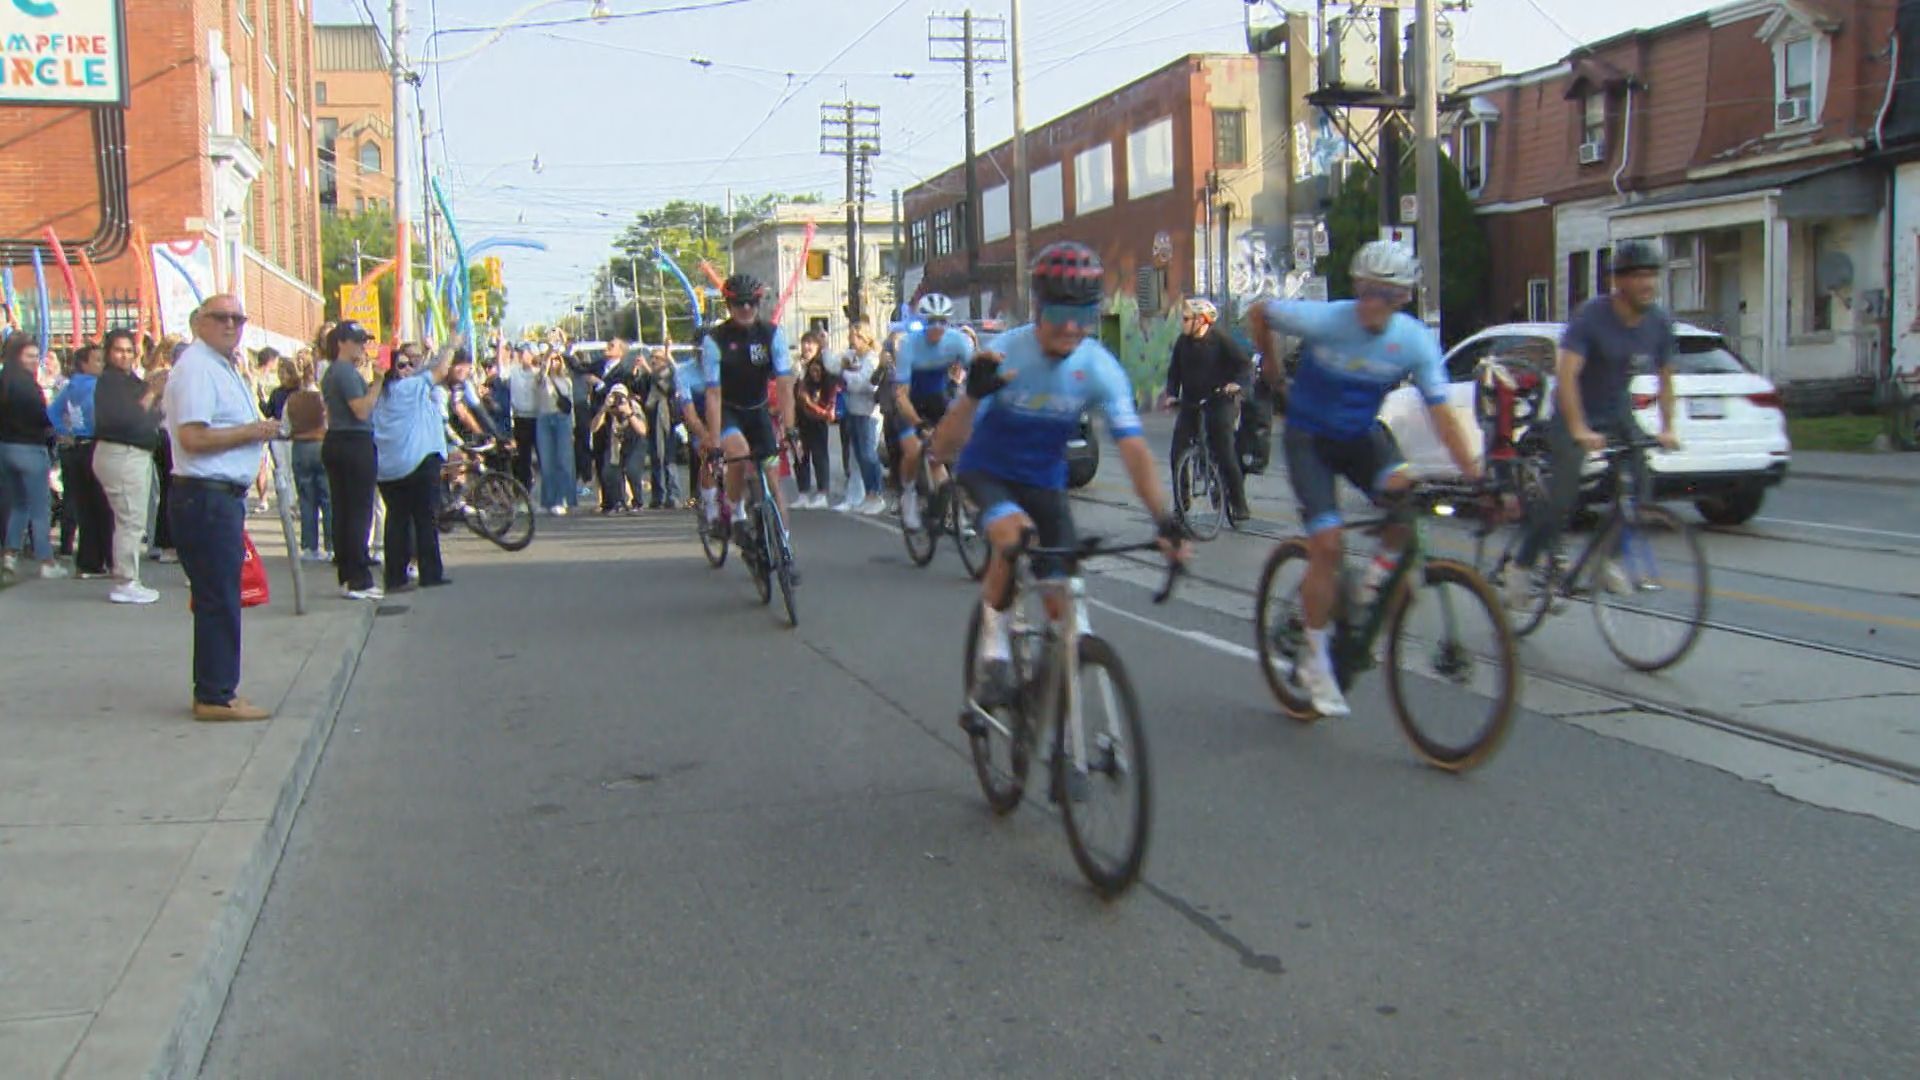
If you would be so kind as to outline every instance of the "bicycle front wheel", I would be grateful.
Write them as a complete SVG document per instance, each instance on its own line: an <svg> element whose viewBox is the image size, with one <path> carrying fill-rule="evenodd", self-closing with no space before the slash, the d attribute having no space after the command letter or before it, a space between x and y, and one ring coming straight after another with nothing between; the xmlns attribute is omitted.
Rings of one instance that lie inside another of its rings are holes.
<svg viewBox="0 0 1920 1080"><path fill-rule="evenodd" d="M497 473L485 473L473 484L470 493L468 523L475 532L508 552L525 549L534 537L536 520L531 499L524 487L513 476Z"/></svg>
<svg viewBox="0 0 1920 1080"><path fill-rule="evenodd" d="M1448 560L1428 560L1422 583L1403 582L1392 598L1387 620L1388 648L1386 670L1389 698L1398 724L1421 758L1435 767L1456 773L1488 761L1508 734L1519 692L1519 669L1514 639L1497 598L1483 577L1466 564Z"/></svg>
<svg viewBox="0 0 1920 1080"><path fill-rule="evenodd" d="M769 545L767 537L767 524L764 511L756 510L749 526L751 557L745 549L742 553L759 599L763 605L770 603L773 589L772 577L773 567L769 555Z"/></svg>
<svg viewBox="0 0 1920 1080"><path fill-rule="evenodd" d="M704 507L696 508L694 519L705 557L712 567L717 569L724 565L728 557L729 543L728 530L723 518L717 517L711 524L706 520Z"/></svg>
<svg viewBox="0 0 1920 1080"><path fill-rule="evenodd" d="M929 511L930 489L923 476L916 494L920 504L921 527L917 529L908 527L903 510L901 516L901 530L906 549L914 565L924 567L930 563L936 551L937 543L937 527Z"/></svg>
<svg viewBox="0 0 1920 1080"><path fill-rule="evenodd" d="M1197 444L1182 451L1176 464L1174 499L1175 510L1191 536L1198 541L1209 541L1219 536L1227 511L1225 495L1217 467Z"/></svg>
<svg viewBox="0 0 1920 1080"><path fill-rule="evenodd" d="M1305 724L1320 719L1307 692L1296 683L1296 667L1307 656L1306 626L1300 591L1310 561L1304 540L1296 538L1282 542L1271 552L1259 580L1255 629L1262 673L1277 702L1288 716Z"/></svg>
<svg viewBox="0 0 1920 1080"><path fill-rule="evenodd" d="M989 710L976 705L973 698L978 645L982 618L979 603L974 603L964 652L962 728L967 732L976 777L989 806L997 816L1016 810L1024 795L1034 741L1025 713L1026 693L1015 694L1008 704ZM1016 667L1016 681L1025 675Z"/></svg>
<svg viewBox="0 0 1920 1080"><path fill-rule="evenodd" d="M1151 821L1151 792L1146 743L1137 698L1117 653L1104 640L1087 635L1079 639L1078 688L1080 747L1070 745L1073 734L1064 716L1056 719L1053 755L1053 782L1070 848L1077 865L1101 898L1110 899L1122 894L1137 880L1144 859Z"/></svg>
<svg viewBox="0 0 1920 1080"><path fill-rule="evenodd" d="M1594 612L1601 635L1616 657L1633 669L1649 672L1662 670L1680 661L1697 641L1707 615L1709 600L1708 567L1697 532L1673 512L1655 505L1638 506L1632 517L1615 516L1596 546L1596 565L1590 576Z"/></svg>
<svg viewBox="0 0 1920 1080"><path fill-rule="evenodd" d="M959 485L950 483L946 500L949 519L949 529L961 560L970 577L977 581L982 577L987 567L990 553L988 540L979 519L978 507Z"/></svg>

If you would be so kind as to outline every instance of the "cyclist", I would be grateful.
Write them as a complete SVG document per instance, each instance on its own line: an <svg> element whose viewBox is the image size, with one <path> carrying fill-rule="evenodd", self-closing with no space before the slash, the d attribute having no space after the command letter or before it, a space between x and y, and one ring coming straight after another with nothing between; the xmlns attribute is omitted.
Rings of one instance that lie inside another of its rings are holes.
<svg viewBox="0 0 1920 1080"><path fill-rule="evenodd" d="M1137 494L1158 525L1162 549L1170 559L1185 559L1180 527L1171 516L1134 408L1131 384L1116 358L1091 333L1098 325L1104 273L1097 253L1083 244L1067 241L1045 246L1032 263L1032 295L1039 319L997 336L970 363L964 392L935 432L935 455L946 459L963 444L957 463L960 483L977 502L992 551L982 584L982 617L974 698L986 708L1006 703L1012 690L1007 610L1012 596L1013 554L1027 529L1034 529L1041 547L1068 547L1075 541L1067 491L1066 442L1077 433L1080 415L1092 405L1103 410ZM1036 560L1035 573L1057 577L1063 570ZM1058 618L1057 600L1049 596L1051 614Z"/></svg>
<svg viewBox="0 0 1920 1080"><path fill-rule="evenodd" d="M709 533L718 527L718 501L715 486L717 469L698 467L709 444L708 430L701 418L697 402L704 404L706 386L698 362L689 361L674 364L673 411L686 429L690 443L688 450L690 461L694 463L694 482L703 529Z"/></svg>
<svg viewBox="0 0 1920 1080"><path fill-rule="evenodd" d="M1515 559L1519 572L1508 574L1505 589L1508 606L1524 611L1529 605L1539 553L1553 545L1579 497L1582 466L1588 452L1604 448L1610 439L1624 443L1635 426L1628 385L1637 368L1657 371L1659 385L1660 445L1670 450L1679 447L1674 421L1675 399L1671 362L1676 346L1672 318L1654 299L1663 259L1651 242L1626 239L1613 248L1613 292L1586 301L1574 313L1562 333L1556 367L1553 414L1547 425L1551 458L1547 506L1537 509ZM1608 588L1621 592L1625 578L1618 566L1603 569Z"/></svg>
<svg viewBox="0 0 1920 1080"><path fill-rule="evenodd" d="M1429 419L1460 472L1471 482L1481 475L1466 430L1447 406L1446 385L1437 338L1418 320L1400 311L1412 298L1420 268L1410 251L1387 240L1362 245L1350 264L1356 299L1334 302L1271 300L1251 306L1249 319L1254 338L1270 356L1286 355L1269 337L1272 328L1302 339L1299 367L1288 396L1283 449L1294 494L1308 533L1309 566L1301 591L1310 655L1294 675L1322 716L1344 716L1350 712L1331 667L1328 636L1343 549L1335 480L1340 475L1375 499L1407 489L1411 482L1396 444L1377 416L1385 398L1403 379L1412 378L1428 406ZM1366 583L1376 589L1407 539L1403 527L1386 530ZM1277 389L1285 365L1272 364L1267 370Z"/></svg>
<svg viewBox="0 0 1920 1080"><path fill-rule="evenodd" d="M900 422L899 447L901 454L899 481L901 488L900 509L904 526L911 531L922 527L917 482L923 446L917 430L922 424L937 425L948 410L949 371L954 364L967 365L974 355L966 336L946 332L954 309L951 299L940 293L930 293L919 300L915 309L923 327L902 339L896 358L896 399ZM936 487L944 481L943 470L937 467L933 479Z"/></svg>
<svg viewBox="0 0 1920 1080"><path fill-rule="evenodd" d="M701 380L705 388L706 429L719 432L719 444L708 448L708 457L753 457L764 460L776 456L780 445L773 418L769 413L769 376L777 380L779 419L788 442L798 442L792 425L795 418L792 362L781 329L758 316L765 289L758 280L742 272L726 279L721 289L730 315L709 330L701 347ZM729 501L739 507L746 476L746 462L737 462L727 467L725 482ZM744 515L733 522L735 544L744 547L747 542ZM784 490L776 483L773 489L783 518L789 520Z"/></svg>
<svg viewBox="0 0 1920 1080"><path fill-rule="evenodd" d="M1200 400L1209 399L1207 421L1210 449L1229 497L1229 516L1237 523L1250 517L1245 497L1244 481L1234 439L1237 428L1237 397L1252 378L1252 365L1244 349L1226 333L1215 332L1216 306L1206 299L1195 297L1183 301L1181 313L1182 334L1173 345L1162 407L1180 407L1169 452L1169 462L1177 462L1179 453L1197 436L1200 423Z"/></svg>

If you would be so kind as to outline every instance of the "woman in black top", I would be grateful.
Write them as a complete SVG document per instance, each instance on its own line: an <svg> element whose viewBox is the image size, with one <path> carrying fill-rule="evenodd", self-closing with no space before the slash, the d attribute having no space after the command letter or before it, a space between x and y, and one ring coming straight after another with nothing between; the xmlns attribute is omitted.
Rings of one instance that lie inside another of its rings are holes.
<svg viewBox="0 0 1920 1080"><path fill-rule="evenodd" d="M811 330L801 339L801 378L796 390L796 398L801 449L795 468L800 496L795 508L827 508L830 491L829 432L833 417L833 400L838 386L828 375L822 355L825 343L824 335Z"/></svg>
<svg viewBox="0 0 1920 1080"><path fill-rule="evenodd" d="M95 426L94 473L105 493L113 515L112 570L121 583L108 595L114 603L147 604L159 599L159 592L143 585L140 579L141 536L154 474L153 453L160 440L159 417L166 376L161 372L150 384L133 373L137 352L133 331L118 328L105 335L106 362L95 391Z"/></svg>
<svg viewBox="0 0 1920 1080"><path fill-rule="evenodd" d="M40 576L48 579L69 577L69 571L54 559L50 529L51 493L49 476L53 461L48 448L52 432L45 396L36 378L42 354L36 341L17 331L0 346L0 491L7 508L4 540L0 540L0 572L11 573L16 569L16 555L32 529L33 558L41 563Z"/></svg>

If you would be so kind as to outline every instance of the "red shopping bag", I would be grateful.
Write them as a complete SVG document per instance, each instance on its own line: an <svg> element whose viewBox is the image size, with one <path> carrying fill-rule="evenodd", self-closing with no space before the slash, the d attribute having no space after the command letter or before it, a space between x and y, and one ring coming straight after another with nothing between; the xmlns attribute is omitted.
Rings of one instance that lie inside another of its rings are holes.
<svg viewBox="0 0 1920 1080"><path fill-rule="evenodd" d="M240 595L242 608L266 605L270 599L269 577L251 537L243 531L244 552L240 575Z"/></svg>

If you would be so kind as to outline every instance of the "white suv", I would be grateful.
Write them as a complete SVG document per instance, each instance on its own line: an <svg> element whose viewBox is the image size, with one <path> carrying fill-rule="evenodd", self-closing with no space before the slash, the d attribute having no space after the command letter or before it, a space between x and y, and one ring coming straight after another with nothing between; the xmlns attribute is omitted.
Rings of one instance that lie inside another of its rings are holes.
<svg viewBox="0 0 1920 1080"><path fill-rule="evenodd" d="M1771 382L1753 371L1717 333L1678 322L1674 363L1676 422L1682 449L1648 455L1657 498L1691 498L1706 521L1718 525L1741 524L1758 513L1766 489L1783 481L1791 454L1780 394ZM1467 427L1477 455L1482 452L1482 434L1475 415L1476 370L1484 360L1537 371L1547 382L1545 413L1552 412L1552 383L1562 323L1517 323L1490 327L1460 342L1445 358L1450 405ZM1453 472L1449 457L1433 433L1417 390L1405 385L1390 394L1380 413L1417 475L1445 475ZM1637 419L1648 432L1658 431L1657 379L1651 371L1634 371L1629 387Z"/></svg>

